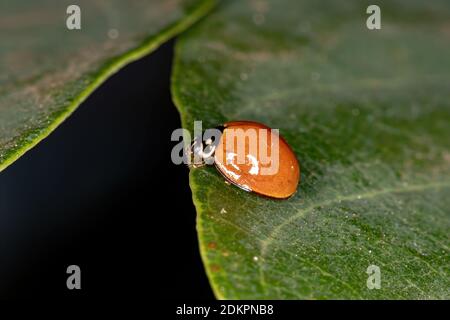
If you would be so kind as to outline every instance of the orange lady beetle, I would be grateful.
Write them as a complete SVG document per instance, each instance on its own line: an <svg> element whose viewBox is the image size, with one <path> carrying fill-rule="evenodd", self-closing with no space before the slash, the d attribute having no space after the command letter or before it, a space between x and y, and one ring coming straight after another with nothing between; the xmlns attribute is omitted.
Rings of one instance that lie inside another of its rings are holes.
<svg viewBox="0 0 450 320"><path fill-rule="evenodd" d="M274 130L263 124L251 121L230 121L219 127L222 135L215 141L208 139L205 144L196 138L188 150L191 155L200 155L203 160L201 165L214 163L215 166L228 182L246 191L272 198L281 199L289 198L296 192L300 177L300 169L298 161L293 151L284 139L279 135L278 130ZM199 167L197 162L193 167Z"/></svg>

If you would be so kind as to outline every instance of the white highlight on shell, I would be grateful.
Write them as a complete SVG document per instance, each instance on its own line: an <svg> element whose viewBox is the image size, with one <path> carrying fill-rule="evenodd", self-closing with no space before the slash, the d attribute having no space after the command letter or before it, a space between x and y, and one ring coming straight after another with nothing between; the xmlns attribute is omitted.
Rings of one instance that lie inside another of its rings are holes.
<svg viewBox="0 0 450 320"><path fill-rule="evenodd" d="M239 180L241 176L241 175L238 174L232 171L227 169L223 164L219 163L217 163L221 170L222 170L228 175L232 177L236 180Z"/></svg>
<svg viewBox="0 0 450 320"><path fill-rule="evenodd" d="M237 154L232 152L228 152L226 155L226 160L228 165L229 164L238 171L240 171L240 168L235 164L234 160L237 156Z"/></svg>
<svg viewBox="0 0 450 320"><path fill-rule="evenodd" d="M258 175L259 173L259 165L258 161L253 155L249 154L248 153L247 157L250 161L251 163L251 167L249 171L250 174L253 175Z"/></svg>

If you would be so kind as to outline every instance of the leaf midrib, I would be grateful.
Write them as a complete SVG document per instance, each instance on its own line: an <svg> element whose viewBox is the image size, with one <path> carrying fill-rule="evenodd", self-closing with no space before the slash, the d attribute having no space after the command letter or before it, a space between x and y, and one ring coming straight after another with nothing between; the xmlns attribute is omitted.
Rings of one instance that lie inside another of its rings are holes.
<svg viewBox="0 0 450 320"><path fill-rule="evenodd" d="M270 245L283 228L308 213L319 207L327 207L336 203L347 201L365 200L389 194L400 193L406 193L419 191L423 191L429 189L445 187L450 187L450 181L441 181L425 184L420 184L403 186L396 188L390 188L362 193L338 197L311 205L302 210L298 210L298 212L290 217L274 228L272 230L262 245L261 254L265 253Z"/></svg>
<svg viewBox="0 0 450 320"><path fill-rule="evenodd" d="M430 189L450 187L450 180L441 181L423 184L413 184L403 185L393 188L388 188L381 190L374 190L362 193L340 196L313 204L296 213L272 229L267 237L264 240L256 236L251 232L229 220L224 219L219 216L217 218L221 221L246 234L253 234L255 240L260 241L260 259L262 263L267 256L270 247L281 232L284 227L303 217L318 207L327 207L340 202L365 200L391 194L417 192L424 191ZM295 256L296 259L299 259L315 268L323 275L331 278L350 289L359 299L364 299L350 284L336 277L308 260ZM267 297L267 285L265 279L265 274L261 263L258 264L259 282ZM203 258L207 262L208 260L207 255L201 249ZM282 248L277 247L281 250L292 256L292 253ZM439 242L442 247L448 251L449 249L446 245ZM215 289L216 296L220 297L220 292ZM200 207L196 205L198 211L203 212ZM203 171L209 174L213 174L211 172Z"/></svg>

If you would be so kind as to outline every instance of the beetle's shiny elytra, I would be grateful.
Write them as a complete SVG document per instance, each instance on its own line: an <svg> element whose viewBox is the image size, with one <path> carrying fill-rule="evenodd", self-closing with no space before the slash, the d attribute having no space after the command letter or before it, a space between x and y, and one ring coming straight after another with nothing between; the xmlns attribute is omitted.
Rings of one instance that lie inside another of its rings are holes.
<svg viewBox="0 0 450 320"><path fill-rule="evenodd" d="M272 198L283 199L289 198L296 192L300 177L300 170L298 161L294 153L287 143L279 134L275 133L268 127L260 123L248 121L233 121L224 124L221 137L215 148L214 163L219 172L231 183L247 191ZM264 154L277 157L278 164L275 171L266 170L264 174L264 169L268 169L274 163L268 163L260 157ZM250 131L258 133L256 136L257 148L252 148L249 133ZM239 156L246 161L238 161ZM259 135L263 129L265 135ZM232 133L233 139L228 138ZM239 155L239 151L245 153ZM232 141L231 145L228 141Z"/></svg>

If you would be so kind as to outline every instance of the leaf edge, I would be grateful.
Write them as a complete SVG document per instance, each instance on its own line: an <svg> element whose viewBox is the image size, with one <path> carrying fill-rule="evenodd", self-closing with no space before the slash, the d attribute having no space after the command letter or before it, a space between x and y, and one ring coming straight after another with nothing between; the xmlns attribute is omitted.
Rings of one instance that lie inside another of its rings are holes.
<svg viewBox="0 0 450 320"><path fill-rule="evenodd" d="M217 0L204 0L191 8L189 13L186 16L162 29L157 35L150 36L138 46L121 55L108 60L93 76L93 80L86 88L73 98L72 102L67 106L58 111L51 121L49 125L44 128L38 128L32 129L23 134L18 137L12 139L12 141L16 140L15 147L6 150L3 162L0 162L0 173L37 145L46 138L74 112L87 98L111 76L127 65L154 51L160 46L177 35L185 31L204 16L217 5Z"/></svg>

